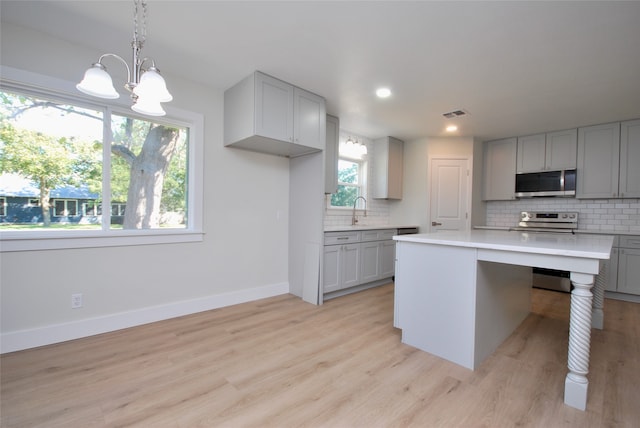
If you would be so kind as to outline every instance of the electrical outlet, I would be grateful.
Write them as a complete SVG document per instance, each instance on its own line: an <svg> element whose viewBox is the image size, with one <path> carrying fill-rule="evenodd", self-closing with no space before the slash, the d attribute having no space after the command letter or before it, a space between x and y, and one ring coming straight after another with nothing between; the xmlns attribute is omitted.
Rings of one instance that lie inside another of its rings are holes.
<svg viewBox="0 0 640 428"><path fill-rule="evenodd" d="M83 304L82 299L83 297L81 293L76 293L71 295L71 308L74 309L81 308Z"/></svg>

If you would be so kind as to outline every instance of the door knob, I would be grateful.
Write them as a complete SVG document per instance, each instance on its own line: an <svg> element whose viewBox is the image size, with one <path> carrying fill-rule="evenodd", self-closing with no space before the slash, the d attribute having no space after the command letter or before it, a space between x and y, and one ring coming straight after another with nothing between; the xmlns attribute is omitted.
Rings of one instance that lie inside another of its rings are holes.
<svg viewBox="0 0 640 428"><path fill-rule="evenodd" d="M441 226L442 224L442 223L434 221L430 224L433 226Z"/></svg>

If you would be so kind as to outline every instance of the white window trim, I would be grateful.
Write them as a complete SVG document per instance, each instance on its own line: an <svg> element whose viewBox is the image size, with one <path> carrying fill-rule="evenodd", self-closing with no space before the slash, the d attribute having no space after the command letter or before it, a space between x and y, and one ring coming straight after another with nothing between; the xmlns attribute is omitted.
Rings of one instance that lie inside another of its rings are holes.
<svg viewBox="0 0 640 428"><path fill-rule="evenodd" d="M59 198L52 198L53 203L52 206L53 210L52 217L58 217L77 216L81 212L79 208L79 204L77 199ZM58 213L56 207L56 203L59 201L64 201L64 213ZM75 214L68 214L68 207L70 202L75 204Z"/></svg>
<svg viewBox="0 0 640 428"><path fill-rule="evenodd" d="M92 208L96 205L89 205L96 202L92 201L86 201L81 204L80 211L83 216L87 216L87 212L90 207L91 206ZM96 204L101 207L101 204Z"/></svg>
<svg viewBox="0 0 640 428"><path fill-rule="evenodd" d="M183 229L105 230L69 231L57 230L29 231L28 235L22 231L0 231L0 253L5 252L81 248L88 248L198 242L203 240L203 224L204 118L202 114L190 112L167 105L165 109L172 124L182 125L190 128L189 163L190 167L188 181L188 227ZM136 117L134 112L128 112L126 100L100 104L78 92L74 83L27 71L0 65L0 83L8 89L20 90L58 97L80 105L86 105L102 108L106 105L114 112Z"/></svg>

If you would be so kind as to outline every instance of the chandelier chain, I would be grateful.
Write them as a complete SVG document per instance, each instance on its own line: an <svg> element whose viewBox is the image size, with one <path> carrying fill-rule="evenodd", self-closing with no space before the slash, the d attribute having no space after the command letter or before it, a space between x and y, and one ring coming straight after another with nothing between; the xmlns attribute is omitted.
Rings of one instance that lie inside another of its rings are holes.
<svg viewBox="0 0 640 428"><path fill-rule="evenodd" d="M141 46L145 43L147 33L146 29L147 23L147 5L146 0L134 0L134 42L138 42ZM139 24L140 12L139 8L140 4L142 8L142 21L140 26Z"/></svg>

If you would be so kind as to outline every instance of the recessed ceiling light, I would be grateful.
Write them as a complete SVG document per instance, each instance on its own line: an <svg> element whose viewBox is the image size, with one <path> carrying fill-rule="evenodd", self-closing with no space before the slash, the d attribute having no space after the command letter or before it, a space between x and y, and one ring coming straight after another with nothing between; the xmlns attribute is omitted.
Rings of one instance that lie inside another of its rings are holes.
<svg viewBox="0 0 640 428"><path fill-rule="evenodd" d="M446 131L449 132L453 132L457 130L459 128L455 125L450 125L446 127Z"/></svg>
<svg viewBox="0 0 640 428"><path fill-rule="evenodd" d="M389 88L384 88L384 87L376 90L376 95L380 98L386 98L390 96L391 94L391 92Z"/></svg>

